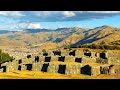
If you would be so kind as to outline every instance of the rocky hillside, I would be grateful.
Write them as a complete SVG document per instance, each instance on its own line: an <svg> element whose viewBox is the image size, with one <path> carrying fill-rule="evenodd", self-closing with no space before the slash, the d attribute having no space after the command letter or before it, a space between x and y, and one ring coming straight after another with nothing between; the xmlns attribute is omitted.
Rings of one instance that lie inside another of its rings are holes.
<svg viewBox="0 0 120 90"><path fill-rule="evenodd" d="M87 44L92 43L98 44L103 41L107 44L111 44L110 43L115 41L120 40L120 28L113 27L109 26L101 26L103 27L99 27L85 31L84 34L84 38L79 40L79 41L74 44L73 46L75 46L79 44L84 44L89 43Z"/></svg>
<svg viewBox="0 0 120 90"><path fill-rule="evenodd" d="M102 41L104 41L108 44L111 44L112 42L119 41L120 39L120 28L113 27L109 26L100 26L102 27L97 27L93 29L87 29L74 27L72 28L59 28L55 30L41 29L29 29L21 31L13 32L8 32L0 33L0 46L37 46L43 48L47 48L47 47L51 48L55 48L62 47L67 45L71 45L75 46L79 44L93 43L98 44Z"/></svg>

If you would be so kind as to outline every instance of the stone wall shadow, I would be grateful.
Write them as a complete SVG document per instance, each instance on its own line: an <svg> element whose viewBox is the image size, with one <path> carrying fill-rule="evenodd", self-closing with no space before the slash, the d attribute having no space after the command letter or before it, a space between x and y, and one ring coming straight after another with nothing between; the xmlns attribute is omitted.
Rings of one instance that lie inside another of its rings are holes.
<svg viewBox="0 0 120 90"><path fill-rule="evenodd" d="M66 66L67 65L59 65L58 73L63 74L65 74Z"/></svg>
<svg viewBox="0 0 120 90"><path fill-rule="evenodd" d="M43 72L47 72L48 66L49 66L49 62L48 64L43 64L41 71Z"/></svg>
<svg viewBox="0 0 120 90"><path fill-rule="evenodd" d="M91 75L91 67L88 65L87 65L81 68L81 74L90 75Z"/></svg>

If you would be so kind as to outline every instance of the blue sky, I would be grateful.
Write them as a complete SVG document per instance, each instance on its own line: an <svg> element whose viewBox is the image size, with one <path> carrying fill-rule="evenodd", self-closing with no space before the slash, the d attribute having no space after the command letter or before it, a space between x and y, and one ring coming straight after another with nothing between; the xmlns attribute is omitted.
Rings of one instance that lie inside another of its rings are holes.
<svg viewBox="0 0 120 90"><path fill-rule="evenodd" d="M120 11L0 11L0 30L10 30L14 31L17 30L32 29L46 28L53 29L65 27L74 27L89 28L93 28L105 25L107 25L115 27L120 27Z"/></svg>

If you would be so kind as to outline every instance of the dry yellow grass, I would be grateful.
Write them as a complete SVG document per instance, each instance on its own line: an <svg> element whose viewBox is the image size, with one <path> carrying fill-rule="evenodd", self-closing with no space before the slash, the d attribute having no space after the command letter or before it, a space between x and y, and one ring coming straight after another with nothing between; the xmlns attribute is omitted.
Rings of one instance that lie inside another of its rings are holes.
<svg viewBox="0 0 120 90"><path fill-rule="evenodd" d="M83 74L77 75L66 75L55 73L45 73L38 71L16 71L12 72L0 73L0 79L117 79L119 78L111 75L103 75L95 76L81 75Z"/></svg>

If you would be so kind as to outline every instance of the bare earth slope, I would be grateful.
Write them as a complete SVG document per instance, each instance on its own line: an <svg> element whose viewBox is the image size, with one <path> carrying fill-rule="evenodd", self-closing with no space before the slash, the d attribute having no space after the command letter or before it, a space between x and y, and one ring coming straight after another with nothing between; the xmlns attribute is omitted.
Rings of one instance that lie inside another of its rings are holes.
<svg viewBox="0 0 120 90"><path fill-rule="evenodd" d="M77 28L76 27L72 28L64 28L53 30L44 30L40 29L36 30L32 29L33 30L26 30L14 32L11 32L0 34L0 46L32 46L37 46L43 48L48 48L45 46L49 45L48 49L52 49L65 46L66 45L74 44L73 45L73 46L77 46L79 44L94 43L98 44L102 41L104 41L109 44L112 42L119 41L120 39L120 28L113 27L109 26L102 26L93 29L89 29Z"/></svg>

